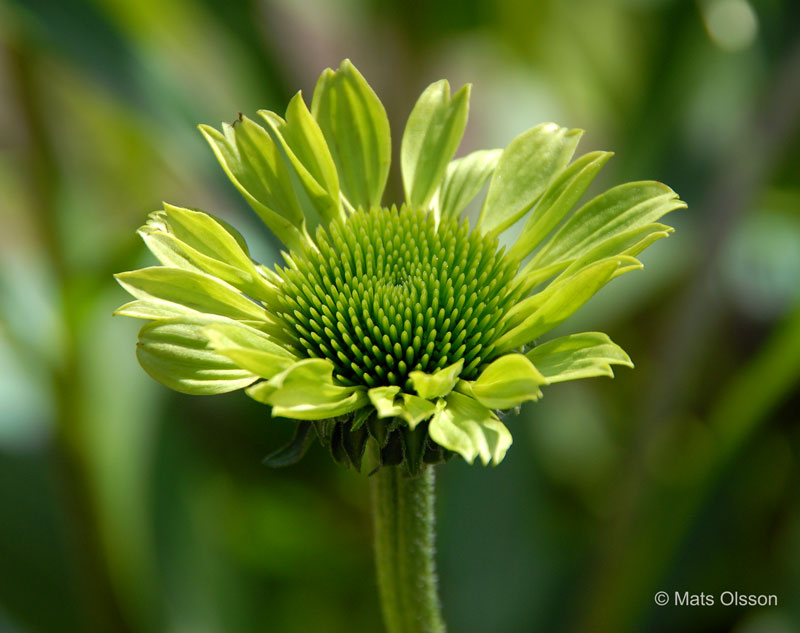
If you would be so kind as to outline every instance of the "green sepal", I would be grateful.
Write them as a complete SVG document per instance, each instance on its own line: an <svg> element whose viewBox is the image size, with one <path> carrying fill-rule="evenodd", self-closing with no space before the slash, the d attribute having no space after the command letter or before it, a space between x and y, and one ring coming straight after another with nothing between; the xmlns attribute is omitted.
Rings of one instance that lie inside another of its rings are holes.
<svg viewBox="0 0 800 633"><path fill-rule="evenodd" d="M265 129L245 116L233 125L223 124L221 132L207 125L198 127L210 145L221 166L234 185L273 233L291 250L300 248L310 240L306 232L304 216L293 188L291 177L281 150Z"/></svg>
<svg viewBox="0 0 800 633"><path fill-rule="evenodd" d="M600 376L613 376L612 364L634 367L629 356L605 334L600 332L584 332L554 339L536 346L525 355L550 383Z"/></svg>
<svg viewBox="0 0 800 633"><path fill-rule="evenodd" d="M489 409L510 409L530 400L536 401L543 395L539 386L548 384L546 377L541 374L528 358L520 354L507 354L490 363L475 381L469 382L470 392L475 399Z"/></svg>
<svg viewBox="0 0 800 633"><path fill-rule="evenodd" d="M144 370L153 378L171 389L184 393L196 395L209 395L229 392L246 387L258 379L254 374L239 367L229 359L209 349L203 331L210 321L210 317L178 317L154 321L143 326L140 331L136 351L137 359Z"/></svg>
<svg viewBox="0 0 800 633"><path fill-rule="evenodd" d="M391 433L385 446L380 449L380 466L396 466L402 464L405 458L401 436L399 432L396 431Z"/></svg>
<svg viewBox="0 0 800 633"><path fill-rule="evenodd" d="M379 449L383 449L387 445L391 433L390 428L390 423L386 420L375 417L371 417L366 421L366 426L370 435L375 441Z"/></svg>
<svg viewBox="0 0 800 633"><path fill-rule="evenodd" d="M402 443L404 462L409 475L414 476L420 472L423 464L426 447L426 441L428 436L427 423L417 425L416 429L407 428L403 428L399 430Z"/></svg>
<svg viewBox="0 0 800 633"><path fill-rule="evenodd" d="M451 161L447 167L445 174L433 202L434 212L438 222L443 218L457 217L480 191L494 172L502 152L501 148L492 150L481 150L473 152L461 158Z"/></svg>
<svg viewBox="0 0 800 633"><path fill-rule="evenodd" d="M464 362L462 359L446 367L436 370L432 375L421 371L413 371L409 373L409 377L418 395L422 398L430 400L447 395L453 388L458 380L459 375L463 369Z"/></svg>
<svg viewBox="0 0 800 633"><path fill-rule="evenodd" d="M406 201L412 208L427 208L443 177L447 168L457 149L463 135L468 116L470 85L464 85L451 99L449 82L441 80L430 85L420 96L411 112L407 121L401 143L401 169Z"/></svg>
<svg viewBox="0 0 800 633"><path fill-rule="evenodd" d="M263 463L268 466L275 468L279 468L293 465L302 459L313 441L313 436L311 433L313 423L310 421L300 421L297 425L295 433L292 440L286 445L268 455L263 459Z"/></svg>
<svg viewBox="0 0 800 633"><path fill-rule="evenodd" d="M342 423L335 423L332 429L329 446L332 458L338 464L346 468L350 465L350 461L344 445L344 438L347 433Z"/></svg>
<svg viewBox="0 0 800 633"><path fill-rule="evenodd" d="M304 194L312 204L314 211L325 225L337 217L343 216L340 198L339 183L337 172L329 147L317 122L311 114L302 98L302 94L298 92L290 101L285 114L285 119L270 111L259 110L258 114L263 118L286 154L289 162L297 175Z"/></svg>
<svg viewBox="0 0 800 633"><path fill-rule="evenodd" d="M346 423L342 423L343 433L343 446L351 464L357 472L361 472L361 466L366 447L367 442L370 436L366 428L362 426L356 430L352 424Z"/></svg>
<svg viewBox="0 0 800 633"><path fill-rule="evenodd" d="M519 237L509 251L509 256L521 260L531 253L566 216L581 197L605 163L610 159L613 153L597 151L585 154L574 161L553 180L544 194L527 219Z"/></svg>
<svg viewBox="0 0 800 633"><path fill-rule="evenodd" d="M329 148L338 174L340 190L352 207L367 209L380 204L387 178L391 159L391 143L389 123L384 107L370 86L347 58L336 72L327 68L318 79L312 99L311 112L318 124Z"/></svg>
<svg viewBox="0 0 800 633"><path fill-rule="evenodd" d="M518 136L504 149L491 180L478 221L477 227L486 234L497 236L527 213L544 192L552 178L567 165L575 150L583 131L564 128L552 123L546 123L537 126Z"/></svg>

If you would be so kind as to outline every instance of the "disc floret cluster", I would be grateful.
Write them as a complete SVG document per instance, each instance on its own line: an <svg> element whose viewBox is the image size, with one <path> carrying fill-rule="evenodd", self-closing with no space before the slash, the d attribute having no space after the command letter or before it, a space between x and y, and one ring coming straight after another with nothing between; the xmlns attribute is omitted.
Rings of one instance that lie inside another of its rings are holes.
<svg viewBox="0 0 800 633"><path fill-rule="evenodd" d="M203 396L245 388L251 397L270 406L274 415L298 420L294 443L270 457L274 464L288 463L302 455L313 433L329 446L336 461L359 468L368 442L376 444L380 464L405 464L410 473L458 454L468 461L501 462L513 439L499 415L541 395L541 386L566 380L612 374L611 364L632 365L626 353L601 332L586 332L543 340L612 278L642 266L634 256L673 230L657 221L666 213L685 206L667 186L650 180L619 185L577 206L587 188L611 154L597 151L572 159L582 132L549 123L530 128L501 150L481 150L454 160L467 120L470 86L451 95L447 81L435 82L424 91L408 118L400 149L405 202L382 207L391 154L389 123L381 102L354 66L346 60L337 71L322 72L309 107L298 92L283 115L260 110L260 124L246 117L219 130L204 125L200 128L233 184L285 247L282 263L270 268L252 260L243 237L225 222L201 211L168 205L152 214L139 233L161 265L116 275L121 285L135 297L116 312L148 321L139 333L137 356L145 371L168 387ZM486 188L477 221L464 217L467 206ZM498 247L501 236L512 227L518 237L507 251Z"/></svg>

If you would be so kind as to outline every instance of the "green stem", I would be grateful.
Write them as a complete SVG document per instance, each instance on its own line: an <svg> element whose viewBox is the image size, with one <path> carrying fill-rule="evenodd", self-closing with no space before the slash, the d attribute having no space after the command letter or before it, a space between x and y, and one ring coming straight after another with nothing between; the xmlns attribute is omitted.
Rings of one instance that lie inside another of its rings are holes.
<svg viewBox="0 0 800 633"><path fill-rule="evenodd" d="M415 477L406 476L401 467L383 467L371 477L374 520L377 578L385 623L388 633L444 633L445 627L440 611L434 557L434 475L432 466L426 466L421 474Z"/></svg>

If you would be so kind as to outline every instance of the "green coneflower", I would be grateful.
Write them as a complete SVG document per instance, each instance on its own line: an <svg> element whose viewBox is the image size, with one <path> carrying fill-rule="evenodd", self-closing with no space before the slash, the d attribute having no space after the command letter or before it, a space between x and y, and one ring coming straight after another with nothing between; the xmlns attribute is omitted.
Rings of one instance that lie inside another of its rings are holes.
<svg viewBox="0 0 800 633"><path fill-rule="evenodd" d="M382 206L391 153L388 118L380 101L354 66L345 60L337 71L325 70L316 85L310 110L298 92L283 116L260 110L261 124L245 117L219 131L204 125L200 128L234 185L286 248L282 264L269 268L253 262L243 238L229 225L203 212L166 205L152 215L139 233L162 265L119 274L116 279L136 298L116 313L151 320L141 330L136 354L145 370L164 385L189 394L214 394L245 388L249 396L272 407L272 415L301 420L294 443L271 459L280 464L301 456L313 428L339 462L360 468L366 444L373 439L379 466L398 466L411 476L457 453L468 461L501 462L513 439L498 414L540 397L542 385L611 373L611 364L632 365L626 353L602 333L586 332L534 343L565 320L611 279L642 266L634 256L673 230L656 220L684 205L669 187L653 181L620 185L573 209L610 154L595 151L571 160L583 132L543 123L518 136L503 150L477 151L453 161L467 121L469 85L452 95L446 80L425 89L407 120L400 151L405 201L395 206ZM394 479L377 485L379 572L387 622L391 630L419 630L403 620L413 582L398 584L397 542L381 538L404 521L400 501L380 509L388 495L398 495L399 469L386 468ZM430 551L418 552L430 595L428 631L442 627L436 607ZM488 182L488 188L474 228L460 215ZM508 250L497 247L501 235L515 224L520 236ZM425 505L430 498L428 479L418 491Z"/></svg>

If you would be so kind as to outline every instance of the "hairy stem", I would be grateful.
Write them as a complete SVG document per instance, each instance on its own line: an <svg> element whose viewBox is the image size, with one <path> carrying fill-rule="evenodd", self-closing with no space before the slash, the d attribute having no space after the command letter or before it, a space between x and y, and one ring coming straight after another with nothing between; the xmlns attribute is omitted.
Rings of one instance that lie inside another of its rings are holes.
<svg viewBox="0 0 800 633"><path fill-rule="evenodd" d="M417 477L408 477L400 467L393 466L382 468L372 476L372 489L377 577L384 618L388 633L444 633L445 627L440 611L434 557L434 475L432 466L427 466Z"/></svg>

